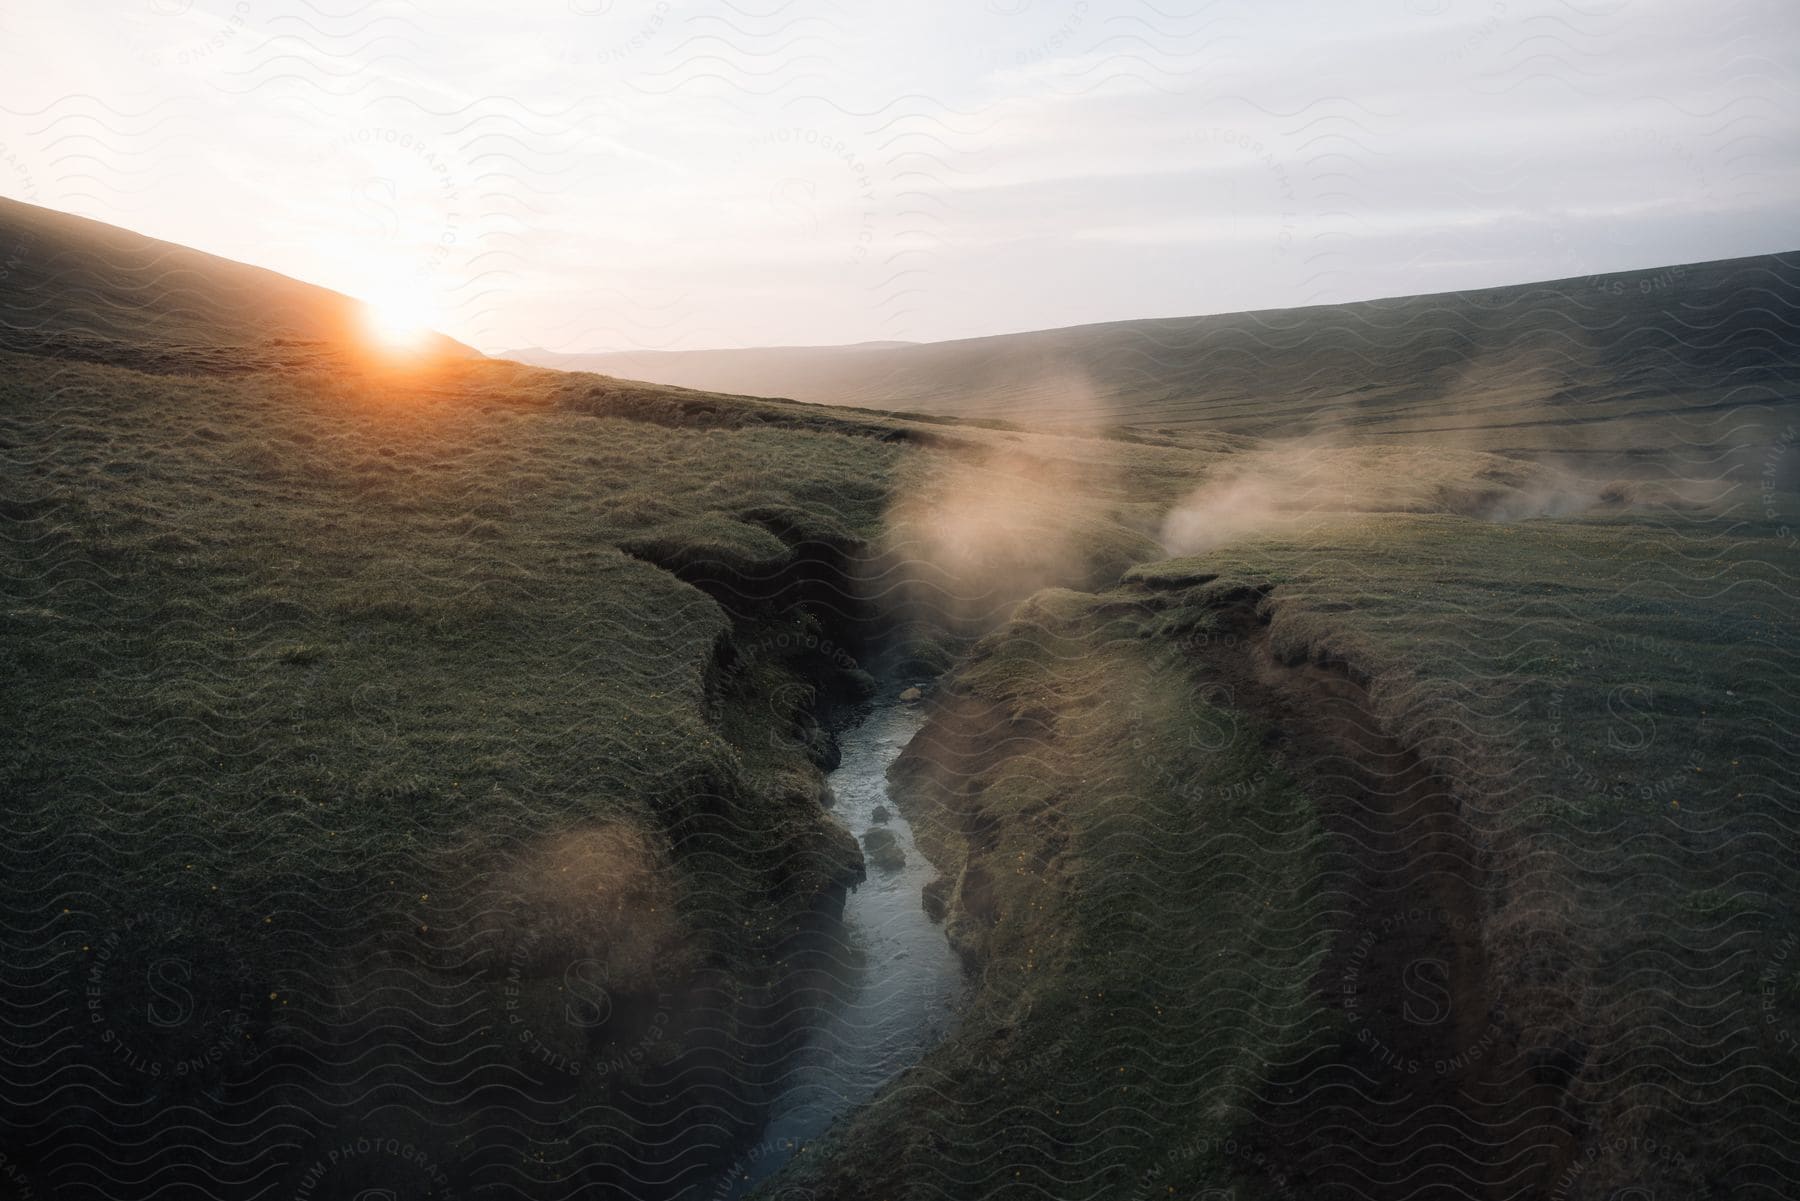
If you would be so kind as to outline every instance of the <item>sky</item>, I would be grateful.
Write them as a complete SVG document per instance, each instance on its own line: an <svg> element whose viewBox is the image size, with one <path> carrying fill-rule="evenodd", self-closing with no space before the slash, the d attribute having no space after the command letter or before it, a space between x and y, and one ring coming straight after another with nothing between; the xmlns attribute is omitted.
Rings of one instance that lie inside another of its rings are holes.
<svg viewBox="0 0 1800 1201"><path fill-rule="evenodd" d="M66 0L0 6L0 193L261 265L410 313L481 349L630 350L944 339L1106 320L1282 307L1550 279L1800 248L1800 6L1786 0L681 0Z"/></svg>

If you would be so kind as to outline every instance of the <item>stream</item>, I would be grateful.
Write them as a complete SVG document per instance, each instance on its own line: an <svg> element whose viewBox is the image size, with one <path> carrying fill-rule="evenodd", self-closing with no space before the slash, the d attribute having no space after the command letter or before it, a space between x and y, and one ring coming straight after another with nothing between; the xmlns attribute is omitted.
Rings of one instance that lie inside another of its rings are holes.
<svg viewBox="0 0 1800 1201"><path fill-rule="evenodd" d="M744 1197L842 1116L869 1100L884 1083L913 1065L950 1030L964 987L963 971L940 926L926 918L920 892L937 873L914 844L912 830L888 795L887 768L925 721L924 707L900 704L890 695L877 702L864 722L839 734L841 761L828 779L836 798L833 812L865 848L868 876L846 899L841 945L830 947L832 992L806 1042L791 1061L764 1131L709 1197L723 1199ZM884 865L865 838L873 830L888 830L904 860L903 866Z"/></svg>

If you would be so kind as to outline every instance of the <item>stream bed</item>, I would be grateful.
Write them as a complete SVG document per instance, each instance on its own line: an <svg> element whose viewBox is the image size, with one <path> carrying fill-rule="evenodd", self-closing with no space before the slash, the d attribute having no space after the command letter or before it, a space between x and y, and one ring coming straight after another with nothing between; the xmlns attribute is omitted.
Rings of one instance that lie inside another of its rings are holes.
<svg viewBox="0 0 1800 1201"><path fill-rule="evenodd" d="M890 696L877 703L863 722L838 734L842 760L828 778L836 799L833 812L865 848L869 876L846 899L842 932L829 949L831 988L805 1043L791 1061L765 1129L711 1196L722 1199L743 1197L829 1128L833 1121L869 1100L884 1083L913 1065L949 1032L965 987L961 966L940 925L931 923L922 907L921 890L937 873L914 843L912 830L889 797L886 770L925 721L922 706L900 704ZM878 853L867 838L872 831L887 831L904 862L895 867L895 857Z"/></svg>

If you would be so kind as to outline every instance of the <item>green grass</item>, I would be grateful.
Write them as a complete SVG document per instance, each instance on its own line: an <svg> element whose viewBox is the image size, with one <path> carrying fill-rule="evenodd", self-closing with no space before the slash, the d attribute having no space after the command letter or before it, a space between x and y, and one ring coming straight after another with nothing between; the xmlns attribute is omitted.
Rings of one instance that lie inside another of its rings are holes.
<svg viewBox="0 0 1800 1201"><path fill-rule="evenodd" d="M1159 517L1233 451L918 425L876 415L649 389L480 361L409 376L347 365L212 378L15 358L3 388L15 444L45 448L12 486L6 622L8 788L46 848L83 847L80 871L57 859L22 880L69 971L130 914L161 948L233 947L232 977L256 982L244 1054L305 1054L311 1034L377 1020L394 986L475 984L487 1000L470 1037L528 1075L581 1043L525 1054L504 1044L504 965L525 953L524 1012L553 1011L565 965L605 944L618 997L742 1017L707 991L751 1002L777 973L783 938L858 855L818 805L823 744L808 713L822 691L853 698L867 666L766 649L832 639L834 612L728 612L681 577L730 582L799 569L793 544L861 546L910 584L875 590L892 624L914 630L909 670L942 670L993 606L1046 583L1089 590L1042 592L958 672L958 693L1001 729L940 830L923 820L919 836L951 880L951 931L982 979L961 1031L807 1164L822 1180L899 1183L919 1171L955 1192L1072 1187L1090 1169L1111 1189L1266 1178L1265 1166L1223 1153L1271 1063L1332 1036L1310 979L1329 937L1310 895L1321 837L1303 793L1165 651L1217 633L1216 597L1244 584L1272 585L1273 643L1285 657L1349 662L1367 678L1384 719L1461 788L1485 836L1512 858L1520 898L1491 921L1497 975L1550 1030L1576 1030L1647 1087L1769 1119L1767 1098L1676 1076L1687 1031L1627 989L1664 930L1764 947L1787 920L1785 870L1719 832L1766 822L1788 794L1771 741L1792 641L1778 623L1793 550L1769 520L1675 511L1497 524L1433 512L1314 518L1189 559L1151 562ZM625 1047L643 1058L559 1099L549 1129L689 1061L698 1029L640 1019ZM1004 566L1005 588L940 589L943 522L990 509L971 579ZM1748 958L1690 982L1712 1004L1757 994ZM628 936L603 919L625 897L673 916ZM1111 1124L1138 1131L1093 1160L1085 1137ZM593 897L540 886L544 872L590 880ZM973 625L945 624L944 596L973 603ZM1193 730L1236 730L1224 749L1196 750ZM1681 856L1679 871L1639 852L1647 838ZM1168 594L1151 614L1131 608L1147 585ZM656 885L619 892L619 864ZM993 1163L1037 1165L1000 1181Z"/></svg>
<svg viewBox="0 0 1800 1201"><path fill-rule="evenodd" d="M1655 1171L1595 1134L1581 1176L1596 1187L1648 1179L1704 1190L1704 1170L1768 1188L1765 1157L1793 1113L1778 1083L1795 1075L1793 994L1757 984L1795 922L1793 869L1777 849L1793 793L1782 724L1795 637L1782 624L1784 589L1800 562L1778 524L1742 510L1722 517L1680 510L1499 524L1440 514L1370 514L1318 520L1202 555L1133 567L1118 590L1042 592L959 669L951 696L897 769L920 840L946 874L947 932L977 967L978 988L958 1032L804 1162L793 1179L831 1196L1132 1196L1234 1186L1245 1196L1289 1196L1288 1164L1255 1132L1255 1101L1279 1086L1280 1069L1342 1034L1315 974L1325 947L1355 931L1353 915L1315 909L1325 843L1306 795L1264 747L1258 722L1219 704L1189 650L1219 643L1221 600L1268 587L1271 648L1286 661L1342 664L1369 688L1373 715L1453 786L1488 872L1488 910L1479 914L1493 999L1517 1025L1526 1057L1585 1046L1566 1101L1605 1129L1676 1141L1688 1157Z"/></svg>
<svg viewBox="0 0 1800 1201"><path fill-rule="evenodd" d="M368 1127L418 1144L460 1190L495 1178L547 1195L723 1161L767 1094L795 938L857 869L860 851L822 806L823 715L889 677L946 676L940 710L896 770L952 941L975 971L962 1026L790 1174L828 1196L1150 1196L1206 1187L1283 1195L1255 1107L1293 1061L1343 1040L1319 967L1357 928L1322 899L1333 844L1310 779L1198 661L1232 636L1225 603L1265 592L1271 648L1289 664L1325 664L1366 686L1373 718L1449 784L1490 888L1478 917L1489 985L1528 1052L1568 1064L1584 1188L1781 1196L1794 1128L1793 688L1791 465L1770 461L1771 492L1708 510L1644 481L1671 446L1733 453L1739 418L1783 410L1781 343L1752 315L1673 345L1697 312L1679 297L1584 300L1566 288L1363 307L1370 329L1333 312L1030 335L976 373L942 348L968 404L997 414L1068 390L1061 356L1092 366L1103 404L1078 415L1182 429L1093 437L679 390L453 356L384 364L342 342L354 309L301 284L8 203L0 216L29 246L0 303L0 517L0 777L10 824L0 891L8 998L30 1055L0 1073L8 1152L76 1187L101 1185L71 1129L128 1128L177 1190L231 1169L195 1150L230 1144L245 1187L293 1191L329 1142ZM1487 523L1463 515L1555 491L1551 469L1467 447L1606 453L1634 481L1589 516ZM1163 518L1203 483L1273 466L1246 526L1203 554L1164 559ZM1309 478L1261 442L1300 421L1342 434ZM1610 330L1593 356L1513 356L1523 312L1536 332ZM393 1162L315 1191L422 1190ZM1744 307L1713 273L1688 281L1705 306ZM685 1162L666 1154L674 1128L717 1140ZM1647 1167L1631 1137L1684 1149ZM1509 356L1471 360L1468 347L1498 336ZM1148 335L1170 371L1144 375Z"/></svg>
<svg viewBox="0 0 1800 1201"><path fill-rule="evenodd" d="M1677 1140L1697 1163L1741 1168L1777 1145L1794 1112L1776 1081L1800 1073L1789 1032L1800 1018L1791 998L1761 999L1755 977L1798 921L1793 863L1781 848L1796 804L1791 767L1792 672L1800 654L1787 614L1800 551L1777 522L1745 506L1721 516L1669 511L1488 525L1444 516L1377 516L1318 523L1302 535L1246 541L1204 557L1140 567L1130 578L1175 583L1217 572L1196 594L1271 582L1272 645L1289 660L1347 662L1368 677L1377 714L1454 786L1498 877L1486 931L1492 991L1545 1050L1572 1040L1588 1049L1571 1098L1597 1121ZM1606 1150L1589 1179L1642 1180L1627 1158Z"/></svg>
<svg viewBox="0 0 1800 1201"><path fill-rule="evenodd" d="M823 1147L802 1156L791 1180L824 1196L1163 1196L1165 1187L1232 1180L1251 1166L1224 1152L1271 1060L1292 1057L1330 1029L1309 989L1328 940L1315 893L1325 841L1307 798L1262 750L1261 729L1209 704L1203 682L1158 644L1141 618L1113 615L1091 594L1043 592L973 652L928 733L904 753L896 771L917 838L949 878L949 936L973 966L978 986L955 1034ZM1196 744L1194 729L1231 732L1222 744ZM1211 1148L1177 1163L1168 1155L1173 1146Z"/></svg>
<svg viewBox="0 0 1800 1201"><path fill-rule="evenodd" d="M1800 558L1772 524L1743 511L1722 518L1684 513L1659 519L1643 514L1488 523L1443 516L1380 515L1315 522L1296 536L1242 541L1202 559L1176 559L1134 570L1128 578L1152 581L1216 572L1215 590L1246 582L1276 584L1272 632L1278 652L1290 658L1345 658L1375 670L1383 714L1414 743L1440 756L1445 772L1479 792L1516 799L1524 790L1570 806L1533 809L1546 819L1573 820L1583 805L1657 817L1669 801L1721 792L1729 776L1749 787L1771 770L1768 722L1776 719L1783 696L1781 675L1760 665L1793 649L1782 622L1782 589ZM1677 786L1697 766L1719 776Z"/></svg>
<svg viewBox="0 0 1800 1201"><path fill-rule="evenodd" d="M598 926L578 934L592 897L532 892L518 882L559 863L559 845L583 831L616 829L650 869L678 922L651 980L612 976L617 994L680 992L709 964L754 987L778 938L857 857L817 803L819 769L803 738L772 743L768 730L811 726L798 687L831 674L802 655L762 656L755 688L717 679L724 646L743 634L711 598L620 547L650 541L700 557L745 554L767 568L804 568L786 544L739 515L757 505L786 505L866 538L901 447L875 439L779 428L716 432L572 411L529 393L524 372L470 363L424 384L345 372L211 381L11 359L4 387L13 436L44 451L8 487L30 514L6 543L6 794L39 846L61 852L13 881L14 900L46 924L58 965L72 972L128 914L143 918L169 947L213 939L233 946L259 999L232 1059L282 1053L377 1022L384 994L368 982L405 965L424 992L495 980L510 943L556 931L567 956L619 957ZM497 1033L457 1028L462 1054L513 1056ZM111 1019L133 1046L153 1043L122 1008ZM426 1054L427 1093L457 1094ZM73 1030L75 1060L89 1063L105 1050ZM560 988L563 968L548 966L526 990ZM205 1078L171 1095L193 1103Z"/></svg>
<svg viewBox="0 0 1800 1201"><path fill-rule="evenodd" d="M1394 732L1454 781L1517 887L1488 924L1497 978L1547 1033L1573 1032L1599 1050L1582 1101L1612 1121L1683 1131L1691 1106L1716 1105L1753 1129L1772 1123L1769 1096L1681 1069L1695 1032L1631 985L1646 955L1668 945L1768 948L1790 915L1788 870L1729 831L1768 831L1790 796L1777 746L1791 636L1779 623L1794 549L1771 519L1673 509L1496 524L1435 512L1312 517L1193 558L1153 562L1160 515L1234 455L1233 448L1053 437L655 389L475 360L408 375L343 362L215 378L11 356L3 388L12 444L42 448L9 484L5 627L7 793L34 830L13 902L45 923L58 971L75 972L122 928L177 956L229 945L223 988L254 982L239 1062L312 1053L320 1033L378 1023L404 988L474 989L479 1016L456 1031L499 1069L553 1078L545 1057L639 1056L546 1099L547 1163L584 1144L577 1115L599 1103L654 1120L658 1082L766 998L788 937L858 855L820 808L817 700L867 689L866 664L778 648L847 640L837 610L727 610L683 579L719 586L818 567L794 546L864 548L906 672L944 670L985 620L1022 592L1053 584L957 671L957 694L995 736L919 836L949 878L950 931L981 979L960 1032L823 1149L801 1173L841 1185L928 1179L963 1195L1015 1190L1267 1180L1267 1166L1225 1152L1271 1064L1333 1036L1311 976L1332 933L1316 910L1318 818L1255 732L1166 652L1218 633L1217 598L1244 584L1272 585L1272 644L1287 658L1351 663ZM553 1014L568 964L601 951L626 1016L610 1042L509 1046L506 1005ZM1754 954L1684 969L1691 996L1757 1013ZM1791 1002L1741 1025L1709 1064L1727 1066L1792 1024ZM628 932L606 916L623 904L667 915ZM214 1066L166 1095L187 1099L234 1067ZM1088 1138L1113 1126L1134 1131L1094 1159ZM425 1089L442 1106L462 1096L448 1071ZM529 964L519 997L506 993L506 965Z"/></svg>
<svg viewBox="0 0 1800 1201"><path fill-rule="evenodd" d="M752 1113L775 1033L760 1010L783 988L787 942L861 858L821 804L820 704L853 700L870 686L859 606L850 555L910 561L883 518L930 457L983 455L986 431L947 441L886 417L619 385L477 359L401 372L341 360L216 377L12 355L0 383L9 446L34 450L8 481L4 622L4 789L21 829L8 903L30 918L16 955L72 982L105 963L188 962L212 994L243 998L186 1031L208 1067L158 1086L164 1104L209 1106L206 1089L292 1061L345 1081L307 1111L315 1130L348 1123L403 1081L452 1123L450 1135L399 1122L450 1165L517 1158L534 1129L595 1171L672 1171L651 1152L668 1080L702 1081L690 1102L726 1125ZM571 965L600 962L619 1014L601 1041L511 1038L518 1014L558 1015ZM66 1063L119 1104L131 1099L102 1080L112 1048L157 1046L142 997L104 1005L111 1044L77 1027L62 1029L47 1071ZM1091 555L1116 576L1120 547L1145 543L1098 506L1085 508L1083 541L1048 565L1085 579ZM533 1099L532 1118L479 1133L480 1082L512 1076ZM945 662L958 638L926 609L913 612L914 660ZM1032 438L1067 455L1072 473L1108 447ZM561 1064L612 1060L620 1067L568 1084ZM771 578L800 588L778 603L743 600ZM597 1112L625 1133L597 1143L577 1136ZM13 1095L27 1106L50 1081L27 1076Z"/></svg>
<svg viewBox="0 0 1800 1201"><path fill-rule="evenodd" d="M841 404L1074 428L1130 427L1144 437L1235 436L1278 440L1311 433L1334 441L1538 452L1581 460L1622 455L1645 462L1689 460L1708 475L1722 457L1758 442L1746 425L1776 429L1795 420L1790 330L1800 298L1795 255L1781 254L1457 292L1258 312L1122 321L924 344L871 348L769 348L592 354L520 353L541 364L672 384Z"/></svg>

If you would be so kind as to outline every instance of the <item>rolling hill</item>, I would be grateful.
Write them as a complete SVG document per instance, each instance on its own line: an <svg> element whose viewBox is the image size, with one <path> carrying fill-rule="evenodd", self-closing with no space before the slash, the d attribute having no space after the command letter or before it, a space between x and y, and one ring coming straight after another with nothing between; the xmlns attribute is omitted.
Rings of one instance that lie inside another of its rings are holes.
<svg viewBox="0 0 1800 1201"><path fill-rule="evenodd" d="M508 353L520 361L682 386L892 410L1084 428L1116 426L1355 440L1433 440L1497 451L1641 451L1665 448L1664 424L1672 418L1699 453L1728 447L1739 418L1761 414L1777 426L1792 417L1800 317L1800 254L1783 254L1489 289L1285 310L1118 322L918 345L564 354L533 350Z"/></svg>
<svg viewBox="0 0 1800 1201"><path fill-rule="evenodd" d="M298 358L325 349L367 348L365 306L354 298L269 271L68 214L0 197L0 349L165 371L235 372ZM475 355L477 351L440 335L432 335L422 350L433 355Z"/></svg>
<svg viewBox="0 0 1800 1201"><path fill-rule="evenodd" d="M371 351L346 297L119 230L12 204L1 212L0 450L0 1186L20 1196L717 1198L739 1195L746 1163L786 1156L761 1198L1538 1197L1791 1197L1800 1063L1794 591L1800 572L1793 429L1766 426L1794 397L1783 259L1623 305L1575 383L1437 407L1407 362L1447 382L1513 334L1440 301L1380 302L1419 342L1339 322L1275 335L1240 317L1174 356L1206 388L1198 342L1261 347L1256 401L1217 394L1178 429L1033 428L695 391L441 351L398 360ZM878 873L832 810L836 731L918 687L920 731L893 760L894 800L938 874L918 898L966 967L967 994L937 1042L805 1146L777 1145L764 1123L804 1062L829 1071L840 1048L810 1044L827 972L880 960L842 921L844 897ZM1568 453L1592 424L1630 478L1590 479L1538 454L1497 454L1464 422ZM1547 289L1517 328L1574 362ZM1157 364L1121 351L1109 388L1148 395ZM949 351L871 346L842 361ZM969 362L976 392L1005 373Z"/></svg>

